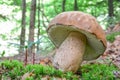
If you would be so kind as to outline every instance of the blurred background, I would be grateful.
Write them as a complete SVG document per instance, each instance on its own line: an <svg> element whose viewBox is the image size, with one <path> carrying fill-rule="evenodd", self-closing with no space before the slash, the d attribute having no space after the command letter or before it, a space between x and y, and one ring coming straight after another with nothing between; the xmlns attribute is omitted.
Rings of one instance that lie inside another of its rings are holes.
<svg viewBox="0 0 120 80"><path fill-rule="evenodd" d="M113 42L115 38L114 36L116 35L120 35L120 0L0 0L0 55L3 56L12 56L16 54L20 54L25 52L26 49L28 49L29 53L46 54L54 50L54 46L52 42L50 40L47 34L46 30L50 21L58 14L62 12L69 11L81 11L87 13L88 13L94 16L105 31L107 36L108 37L106 37L108 41Z"/></svg>

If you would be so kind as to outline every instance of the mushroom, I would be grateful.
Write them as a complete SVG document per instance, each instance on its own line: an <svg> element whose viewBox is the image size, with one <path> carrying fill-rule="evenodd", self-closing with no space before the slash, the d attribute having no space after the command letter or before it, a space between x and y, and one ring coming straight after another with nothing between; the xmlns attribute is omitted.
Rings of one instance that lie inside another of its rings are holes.
<svg viewBox="0 0 120 80"><path fill-rule="evenodd" d="M60 69L64 71L69 71L76 72L80 66L83 60L92 60L96 59L102 54L103 54L106 48L106 43L105 34L100 25L99 25L94 17L88 14L82 12L76 11L67 11L69 12L64 12L57 15L49 24L47 31L49 36L51 40L54 44L56 46L57 50L54 57L53 64L55 66Z"/></svg>

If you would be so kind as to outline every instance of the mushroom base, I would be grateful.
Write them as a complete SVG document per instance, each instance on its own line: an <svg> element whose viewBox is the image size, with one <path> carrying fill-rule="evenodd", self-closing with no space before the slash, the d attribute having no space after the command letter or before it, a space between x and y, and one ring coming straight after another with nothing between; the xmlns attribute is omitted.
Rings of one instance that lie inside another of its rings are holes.
<svg viewBox="0 0 120 80"><path fill-rule="evenodd" d="M86 38L84 35L78 32L70 32L70 33L64 41L60 46L56 52L55 57L54 55L54 59L53 63L54 61L54 66L57 68L62 70L63 71L70 71L75 72L77 71L79 67L82 62L84 53L85 52Z"/></svg>

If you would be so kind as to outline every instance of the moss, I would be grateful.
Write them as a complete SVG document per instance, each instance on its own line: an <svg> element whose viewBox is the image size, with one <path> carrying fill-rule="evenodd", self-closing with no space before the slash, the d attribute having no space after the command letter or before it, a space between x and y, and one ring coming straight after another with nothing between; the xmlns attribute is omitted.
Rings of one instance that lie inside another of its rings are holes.
<svg viewBox="0 0 120 80"><path fill-rule="evenodd" d="M106 64L90 64L82 66L82 78L85 80L115 80L115 78L113 74L113 70L114 71L118 69L113 65L109 66Z"/></svg>
<svg viewBox="0 0 120 80"><path fill-rule="evenodd" d="M71 80L76 79L78 79L78 76L77 76L71 72L69 72L63 73L62 71L58 70L57 70L51 66L45 66L38 64L33 64L35 65L30 64L26 66L23 66L23 63L16 60L12 60L12 61L7 60L0 63L1 68L4 68L4 71L2 72L2 76L4 76L4 78L10 77L12 80L16 79L17 80L21 79L22 76L26 73L30 74L28 73L30 73L31 77L30 75L27 79L26 77L26 80L39 80L43 77L45 76L49 76L51 79L52 80L52 78L56 77L60 78L73 79ZM35 74L33 75L31 74Z"/></svg>
<svg viewBox="0 0 120 80"><path fill-rule="evenodd" d="M1 68L3 68L3 70L2 75L4 79L3 80L8 78L8 77L12 79L10 80L21 80L21 78L24 74L28 73L32 76L27 77L26 80L39 80L44 77L48 76L50 80L55 80L57 78L65 78L67 80L80 80L78 79L85 80L115 80L115 78L113 74L113 71L117 71L117 68L113 65L109 66L106 64L87 64L82 66L80 70L81 71L82 71L82 75L81 77L80 75L81 73L79 74L75 74L71 72L69 72L63 73L62 71L58 70L57 70L51 66L45 66L38 64L33 64L35 65L30 64L26 66L23 66L23 63L16 60L11 60L13 61L5 61L0 63Z"/></svg>

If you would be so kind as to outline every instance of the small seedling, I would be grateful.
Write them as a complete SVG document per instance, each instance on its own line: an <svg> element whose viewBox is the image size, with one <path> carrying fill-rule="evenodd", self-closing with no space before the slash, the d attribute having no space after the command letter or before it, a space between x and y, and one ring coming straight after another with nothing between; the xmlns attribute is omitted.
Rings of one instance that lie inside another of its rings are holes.
<svg viewBox="0 0 120 80"><path fill-rule="evenodd" d="M24 65L26 66L28 61L27 60L28 52L28 48L29 47L25 46L25 56Z"/></svg>
<svg viewBox="0 0 120 80"><path fill-rule="evenodd" d="M5 54L5 50L2 50L4 51L0 54L2 58Z"/></svg>

